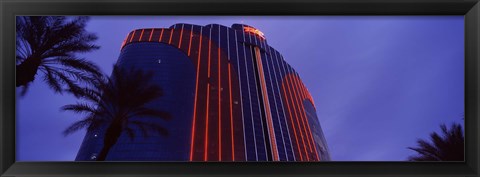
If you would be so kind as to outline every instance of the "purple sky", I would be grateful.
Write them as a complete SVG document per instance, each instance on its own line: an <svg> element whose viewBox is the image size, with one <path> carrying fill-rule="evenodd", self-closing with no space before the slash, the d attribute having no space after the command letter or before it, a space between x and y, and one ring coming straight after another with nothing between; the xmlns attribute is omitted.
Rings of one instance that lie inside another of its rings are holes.
<svg viewBox="0 0 480 177"><path fill-rule="evenodd" d="M402 161L414 153L406 147L415 146L416 138L428 138L428 134L433 131L439 131L439 124L456 122L463 124L464 102L464 16L302 16L292 17L216 16L139 17L111 17L91 17L86 30L96 33L100 39L96 42L102 49L83 55L99 65L105 73L110 73L119 55L121 43L130 31L137 28L168 27L176 23L188 23L202 25L214 23L230 26L234 23L243 23L256 27L264 33L269 44L283 54L286 61L294 67L313 96L317 109L317 113L329 147L332 160L345 161ZM77 102L72 96L55 94L38 78L31 86L26 96L17 99L17 161L70 161L74 159L86 131L80 131L65 138L61 132L69 125L80 118L80 115L59 111L61 106Z"/></svg>

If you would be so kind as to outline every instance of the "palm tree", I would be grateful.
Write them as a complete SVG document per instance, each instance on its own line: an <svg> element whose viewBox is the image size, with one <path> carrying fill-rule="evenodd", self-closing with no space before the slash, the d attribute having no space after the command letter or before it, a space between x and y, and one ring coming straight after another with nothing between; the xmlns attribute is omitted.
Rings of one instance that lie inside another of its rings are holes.
<svg viewBox="0 0 480 177"><path fill-rule="evenodd" d="M409 157L409 161L464 161L464 139L463 130L460 124L453 123L450 129L447 129L447 126L444 124L440 125L443 135L441 136L435 132L430 134L431 143L421 139L417 140L418 147L407 147L410 149L416 151L418 155Z"/></svg>
<svg viewBox="0 0 480 177"><path fill-rule="evenodd" d="M101 73L96 65L87 60L75 56L76 53L84 53L100 48L91 43L98 39L95 34L85 31L86 22L88 21L88 17L69 18L58 16L18 16L16 26L16 87L23 86L22 95L24 95L30 83L34 82L36 74L40 71L43 75L43 80L57 93L64 91L64 85L71 89L80 89L79 83L87 83L92 79L92 75L100 76Z"/></svg>
<svg viewBox="0 0 480 177"><path fill-rule="evenodd" d="M65 111L72 111L76 113L84 113L85 117L70 126L64 131L64 135L68 135L81 129L87 129L88 131L97 130L104 130L103 147L98 156L97 161L104 161L112 147L116 144L119 137L125 131L132 141L137 130L141 130L143 136L147 136L151 132L166 136L168 133L166 129L162 127L158 121L152 121L152 119L161 119L170 120L171 114L147 106L146 104L162 96L162 91L158 86L151 84L152 73L147 73L140 70L122 68L115 65L112 74L110 78L105 77L97 78L92 86L78 90L69 90L69 92L75 92L88 102L66 105L60 108Z"/></svg>

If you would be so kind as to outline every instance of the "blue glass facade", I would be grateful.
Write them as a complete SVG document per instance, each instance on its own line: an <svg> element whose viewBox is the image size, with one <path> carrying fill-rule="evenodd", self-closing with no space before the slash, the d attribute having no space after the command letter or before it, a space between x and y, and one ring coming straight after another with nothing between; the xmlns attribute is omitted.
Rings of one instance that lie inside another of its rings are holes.
<svg viewBox="0 0 480 177"><path fill-rule="evenodd" d="M312 161L329 160L328 149L316 113L312 98L296 72L284 60L280 53L268 45L264 35L259 30L247 25L235 24L230 27L214 24L203 26L187 24L175 24L169 28L139 29L132 31L126 38L122 46L121 54L117 62L120 66L140 68L155 71L154 81L164 90L164 96L148 105L171 113L174 118L170 121L161 122L169 131L170 136L135 137L132 141L124 134L107 156L107 160L144 160L167 161ZM76 160L93 160L102 145L102 128L87 133Z"/></svg>

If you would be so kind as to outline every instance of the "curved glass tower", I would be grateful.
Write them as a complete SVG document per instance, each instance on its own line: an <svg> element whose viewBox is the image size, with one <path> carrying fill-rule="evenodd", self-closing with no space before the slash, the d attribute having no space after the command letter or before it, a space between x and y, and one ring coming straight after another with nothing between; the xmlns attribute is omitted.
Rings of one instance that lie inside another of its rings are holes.
<svg viewBox="0 0 480 177"><path fill-rule="evenodd" d="M123 67L134 67L155 72L153 81L163 89L164 95L148 105L172 114L172 120L161 122L169 131L169 136L155 136L143 137L141 133L137 133L137 137L130 139L126 133L122 134L118 142L109 152L106 160L139 161L296 161L323 161L330 160L327 145L317 116L313 99L296 71L283 60L283 55L268 45L264 34L256 28L241 24L235 24L230 27L214 24L203 26L188 24L176 24L168 28L138 29L129 33L122 45L121 53L117 63ZM102 147L104 129L100 129L87 132L76 159L79 161L94 160ZM151 121L164 121L153 119Z"/></svg>

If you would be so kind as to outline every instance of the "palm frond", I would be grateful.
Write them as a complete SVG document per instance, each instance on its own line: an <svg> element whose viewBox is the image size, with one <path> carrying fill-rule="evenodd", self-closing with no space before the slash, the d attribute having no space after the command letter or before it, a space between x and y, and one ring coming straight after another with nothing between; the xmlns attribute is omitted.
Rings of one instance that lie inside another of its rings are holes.
<svg viewBox="0 0 480 177"><path fill-rule="evenodd" d="M418 153L417 155L411 156L408 159L412 161L464 161L464 140L463 133L462 129L460 125L454 123L449 130L445 124L441 124L440 127L442 135L437 134L435 131L430 134L430 143L425 140L417 140L417 147L407 147L410 149Z"/></svg>
<svg viewBox="0 0 480 177"><path fill-rule="evenodd" d="M53 59L52 60L52 61L61 65L67 68L70 68L81 71L87 71L87 73L91 73L97 76L103 75L102 74L98 66L87 60L73 57L57 57Z"/></svg>
<svg viewBox="0 0 480 177"><path fill-rule="evenodd" d="M87 128L92 125L92 123L94 120L94 118L89 117L82 120L76 122L71 125L66 129L63 132L64 136L66 136L75 132L81 129Z"/></svg>
<svg viewBox="0 0 480 177"><path fill-rule="evenodd" d="M61 108L62 111L71 111L75 113L79 113L92 114L98 115L98 113L97 109L88 104L84 103L79 103L75 104L71 104L63 106Z"/></svg>
<svg viewBox="0 0 480 177"><path fill-rule="evenodd" d="M129 116L130 117L149 117L160 118L165 120L169 120L172 119L172 115L170 113L156 109L149 108L143 107L131 112L133 113L131 113Z"/></svg>

